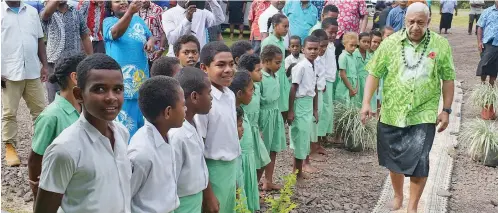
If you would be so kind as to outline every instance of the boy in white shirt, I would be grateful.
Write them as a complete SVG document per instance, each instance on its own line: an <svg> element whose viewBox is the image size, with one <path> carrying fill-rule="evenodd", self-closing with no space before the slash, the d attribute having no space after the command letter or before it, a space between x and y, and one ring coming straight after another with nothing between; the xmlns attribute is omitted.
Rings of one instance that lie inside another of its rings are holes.
<svg viewBox="0 0 498 213"><path fill-rule="evenodd" d="M296 35L292 36L291 35L289 49L291 54L285 58L285 70L287 70L290 65L296 63L297 63L304 58L304 54L301 53L301 48L302 50L301 43L301 38L298 36L294 36Z"/></svg>
<svg viewBox="0 0 498 213"><path fill-rule="evenodd" d="M322 22L322 28L327 34L329 43L326 51L323 57L325 64L324 66L326 67L325 72L326 88L323 93L323 107L320 113L320 123L318 131L319 141L326 141L326 134L334 134L334 104L333 106L334 99L335 83L338 72L337 71L337 65L335 53L336 52L336 48L334 44L338 30L338 24L337 19L333 18L325 18ZM326 154L325 150L320 144L318 147L318 153L322 154Z"/></svg>
<svg viewBox="0 0 498 213"><path fill-rule="evenodd" d="M170 130L169 137L175 153L177 186L177 191L180 201L180 205L175 211L175 213L201 213L203 197L202 191L208 187L209 177L204 155L204 142L202 138L198 133L194 121L194 115L199 114L204 115L208 113L211 108L211 84L206 74L202 70L191 67L184 67L175 77L179 82L184 91L186 111L185 120L182 127Z"/></svg>
<svg viewBox="0 0 498 213"><path fill-rule="evenodd" d="M82 213L93 212L98 213L121 212L130 212L130 187L131 166L126 154L127 145L129 134L126 128L120 124L113 121L120 111L123 103L123 93L124 89L123 78L119 64L112 58L104 54L97 53L89 56L80 63L77 68L77 86L73 90L74 96L82 105L82 113L77 121L67 128L47 147L42 163L42 170L39 185L39 189L34 212L39 213L50 213L61 212Z"/></svg>
<svg viewBox="0 0 498 213"><path fill-rule="evenodd" d="M316 82L316 74L314 70L313 64L318 55L320 46L320 40L314 36L310 36L305 39L303 49L306 59L299 62L292 70L292 84L289 99L289 103L288 122L290 126L290 141L291 147L294 151L294 166L293 171L298 170L297 177L298 185L302 185L307 177L303 172L303 162L310 153L310 147L311 131L314 117L316 122L319 122L318 113L318 100Z"/></svg>
<svg viewBox="0 0 498 213"><path fill-rule="evenodd" d="M202 48L200 57L201 69L208 74L209 79L211 82L212 107L210 111L207 115L196 115L194 118L199 133L205 140L205 149L204 154L209 173L210 190L209 186L204 192L203 203L204 211L213 212L227 213L234 213L236 192L236 180L237 158L241 152L237 131L237 126L235 100L235 94L227 87L231 84L234 74L234 60L230 48L221 42L212 42L207 44Z"/></svg>
<svg viewBox="0 0 498 213"><path fill-rule="evenodd" d="M139 91L138 105L146 120L144 126L139 129L131 139L128 151L128 156L132 165L131 188L132 195L131 206L131 212L159 212L164 213L171 212L179 206L179 200L177 194L177 181L175 168L176 166L173 148L168 138L168 131L173 128L181 127L185 116L185 101L183 90L177 80L166 76L156 76L149 79L142 84Z"/></svg>

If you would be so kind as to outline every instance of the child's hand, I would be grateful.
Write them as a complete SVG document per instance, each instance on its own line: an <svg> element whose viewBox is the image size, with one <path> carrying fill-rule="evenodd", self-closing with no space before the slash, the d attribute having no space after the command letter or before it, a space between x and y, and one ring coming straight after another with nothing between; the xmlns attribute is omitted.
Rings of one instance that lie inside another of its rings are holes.
<svg viewBox="0 0 498 213"><path fill-rule="evenodd" d="M288 111L287 119L288 125L291 125L295 117L294 112L292 111Z"/></svg>
<svg viewBox="0 0 498 213"><path fill-rule="evenodd" d="M220 209L219 205L220 206L219 202L214 194L210 195L212 196L206 196L204 197L202 205L203 205L203 209L202 207L204 213L218 213Z"/></svg>
<svg viewBox="0 0 498 213"><path fill-rule="evenodd" d="M357 90L349 90L349 95L350 97L354 97L357 93Z"/></svg>
<svg viewBox="0 0 498 213"><path fill-rule="evenodd" d="M318 123L319 122L319 118L318 111L317 110L313 110L313 115L315 119L315 123Z"/></svg>

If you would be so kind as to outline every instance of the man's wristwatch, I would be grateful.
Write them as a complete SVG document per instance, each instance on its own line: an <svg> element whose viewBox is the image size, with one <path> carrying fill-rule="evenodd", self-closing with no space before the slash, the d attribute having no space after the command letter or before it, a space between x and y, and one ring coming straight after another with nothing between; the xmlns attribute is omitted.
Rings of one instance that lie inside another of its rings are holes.
<svg viewBox="0 0 498 213"><path fill-rule="evenodd" d="M447 112L445 113L451 114L452 113L452 109L450 108L443 108L442 111Z"/></svg>

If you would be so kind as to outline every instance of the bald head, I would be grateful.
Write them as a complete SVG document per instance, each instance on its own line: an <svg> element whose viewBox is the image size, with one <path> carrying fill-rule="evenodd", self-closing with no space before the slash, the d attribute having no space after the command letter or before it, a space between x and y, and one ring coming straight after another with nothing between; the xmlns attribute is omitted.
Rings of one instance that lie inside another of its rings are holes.
<svg viewBox="0 0 498 213"><path fill-rule="evenodd" d="M428 19L430 15L430 12L428 6L424 4L419 2L414 2L416 3L411 4L407 9L406 15L417 13L425 15L426 18Z"/></svg>

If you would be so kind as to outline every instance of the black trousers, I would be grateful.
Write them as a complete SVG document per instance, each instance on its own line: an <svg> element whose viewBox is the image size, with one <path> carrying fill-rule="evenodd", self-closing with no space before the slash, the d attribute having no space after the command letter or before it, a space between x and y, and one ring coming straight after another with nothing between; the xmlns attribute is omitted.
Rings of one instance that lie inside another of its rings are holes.
<svg viewBox="0 0 498 213"><path fill-rule="evenodd" d="M471 34L472 32L474 21L476 24L476 28L475 32L477 35L477 23L480 17L480 14L469 14L469 20L468 33Z"/></svg>

